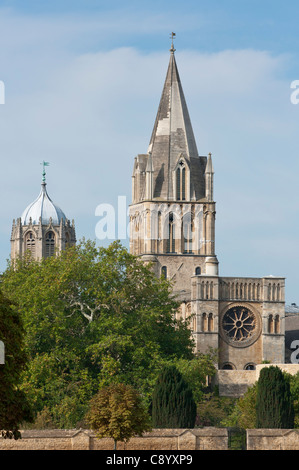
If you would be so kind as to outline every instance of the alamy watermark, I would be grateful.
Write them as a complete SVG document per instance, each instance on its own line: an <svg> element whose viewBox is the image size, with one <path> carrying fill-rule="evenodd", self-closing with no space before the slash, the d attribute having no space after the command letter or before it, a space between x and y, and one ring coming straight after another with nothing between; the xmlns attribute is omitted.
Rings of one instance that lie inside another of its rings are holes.
<svg viewBox="0 0 299 470"><path fill-rule="evenodd" d="M290 349L294 350L291 355L290 358L292 364L299 364L299 340L295 340L291 342Z"/></svg>
<svg viewBox="0 0 299 470"><path fill-rule="evenodd" d="M295 80L291 82L290 88L295 90L291 93L290 99L291 103L296 105L297 104L299 103L299 80Z"/></svg>
<svg viewBox="0 0 299 470"><path fill-rule="evenodd" d="M198 244L202 244L204 240L199 239L198 235L203 224L203 208L198 205L194 206L184 205L174 202L173 203L155 202L140 204L137 210L128 208L126 196L118 196L117 208L108 203L103 203L98 205L95 210L95 216L101 218L96 224L95 231L96 237L100 240L130 239L131 241L138 240L141 236L145 241L156 240L178 240L183 239L190 244L194 242L193 249L199 249Z"/></svg>

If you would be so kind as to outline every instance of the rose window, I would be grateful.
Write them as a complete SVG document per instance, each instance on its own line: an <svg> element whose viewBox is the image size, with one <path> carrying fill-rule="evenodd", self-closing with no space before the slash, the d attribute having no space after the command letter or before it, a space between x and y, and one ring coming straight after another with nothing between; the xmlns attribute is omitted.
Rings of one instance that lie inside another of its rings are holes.
<svg viewBox="0 0 299 470"><path fill-rule="evenodd" d="M253 335L256 329L256 318L254 314L248 309L240 306L236 306L229 309L224 315L222 322L222 327L225 334L228 340L237 343L247 342Z"/></svg>

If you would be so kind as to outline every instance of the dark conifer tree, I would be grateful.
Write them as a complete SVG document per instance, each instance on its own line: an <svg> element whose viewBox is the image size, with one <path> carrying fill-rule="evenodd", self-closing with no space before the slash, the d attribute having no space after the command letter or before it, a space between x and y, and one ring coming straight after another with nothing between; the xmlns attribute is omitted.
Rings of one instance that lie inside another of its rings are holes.
<svg viewBox="0 0 299 470"><path fill-rule="evenodd" d="M294 409L291 395L289 382L279 367L275 366L268 367L264 367L261 371L257 386L256 415L256 428L262 428L291 429L294 427Z"/></svg>
<svg viewBox="0 0 299 470"><path fill-rule="evenodd" d="M153 393L152 408L152 415L153 427L160 428L193 428L195 423L196 415L196 406L192 392L188 385L184 380L181 374L174 366L170 366L163 369L158 379Z"/></svg>

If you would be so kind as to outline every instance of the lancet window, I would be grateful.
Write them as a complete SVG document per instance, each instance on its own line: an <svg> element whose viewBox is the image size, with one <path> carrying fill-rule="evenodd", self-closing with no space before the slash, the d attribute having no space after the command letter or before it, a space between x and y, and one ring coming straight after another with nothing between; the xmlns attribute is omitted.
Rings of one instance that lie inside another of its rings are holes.
<svg viewBox="0 0 299 470"><path fill-rule="evenodd" d="M55 251L55 234L51 231L50 231L46 234L45 245L45 256L48 257L53 256Z"/></svg>

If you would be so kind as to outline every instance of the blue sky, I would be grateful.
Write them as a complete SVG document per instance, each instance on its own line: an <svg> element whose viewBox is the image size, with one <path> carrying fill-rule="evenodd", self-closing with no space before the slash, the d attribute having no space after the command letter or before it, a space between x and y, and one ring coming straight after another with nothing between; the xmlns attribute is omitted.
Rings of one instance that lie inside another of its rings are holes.
<svg viewBox="0 0 299 470"><path fill-rule="evenodd" d="M212 152L215 171L215 197L217 205L216 246L221 275L252 276L277 275L286 277L286 301L299 303L298 282L298 240L299 226L298 193L299 147L298 140L299 106L291 103L291 82L299 79L299 43L298 24L299 4L294 1L243 0L203 1L76 1L8 0L0 2L0 79L5 83L5 105L0 105L1 205L0 254L0 270L5 268L10 249L10 235L12 222L39 193L42 159L51 162L47 172L48 191L51 197L76 223L77 237L95 239L96 207L102 203L117 204L117 196L126 196L129 205L131 198L131 178L134 156L147 151L169 59L170 32L175 31L176 57L200 155Z"/></svg>

